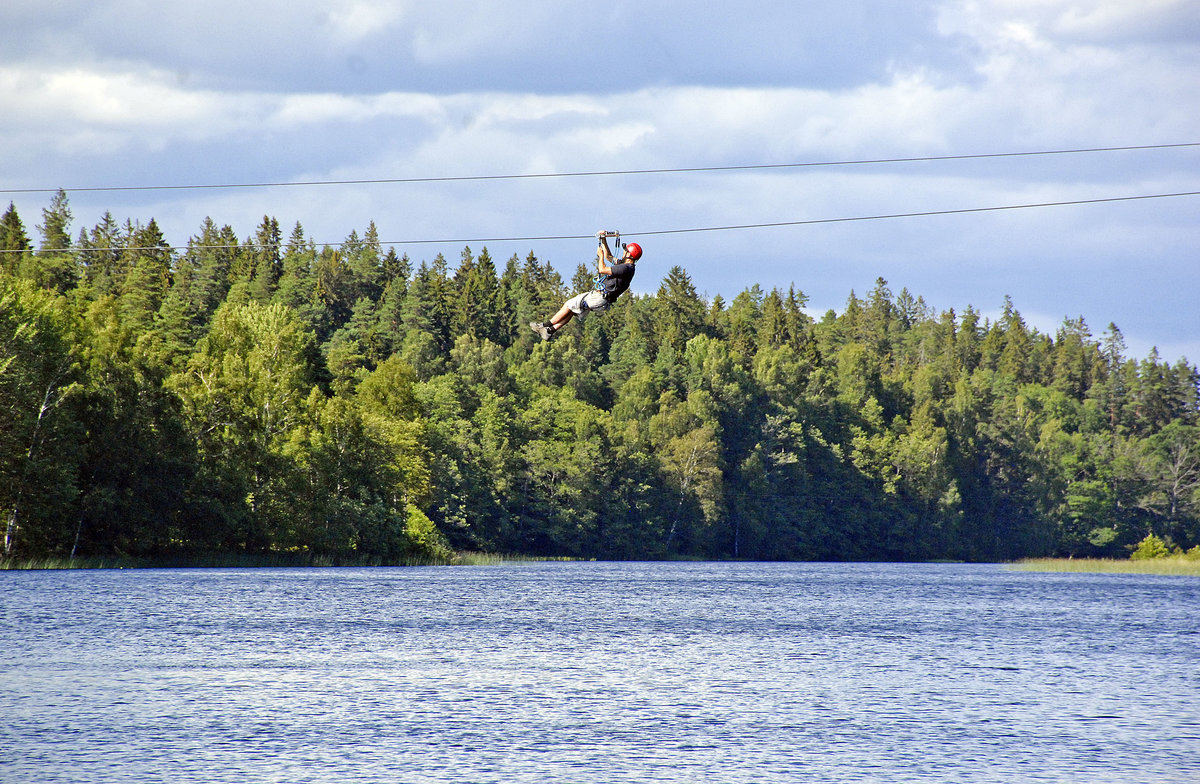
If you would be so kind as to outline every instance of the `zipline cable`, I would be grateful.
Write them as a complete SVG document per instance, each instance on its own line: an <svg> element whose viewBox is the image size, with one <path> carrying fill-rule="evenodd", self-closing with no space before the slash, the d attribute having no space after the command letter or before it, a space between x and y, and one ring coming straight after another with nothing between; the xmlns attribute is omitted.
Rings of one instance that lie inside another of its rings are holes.
<svg viewBox="0 0 1200 784"><path fill-rule="evenodd" d="M641 231L622 231L622 237L640 237L741 230L893 219L990 212L1014 210L1168 198L1190 196L1200 196L1200 191L1183 192L1011 205L875 215L728 225L690 228ZM406 240L379 243L385 245L441 244L572 240L594 238L593 234L583 235L551 235L543 236L454 239Z"/></svg>
<svg viewBox="0 0 1200 784"><path fill-rule="evenodd" d="M754 224L747 224L687 229L662 230L645 232L628 232L629 236L645 236L764 228L892 219L964 214L1001 211L1130 201L1192 196L1200 196L1200 191L1186 192L1051 202L988 207L970 208L891 214Z"/></svg>
<svg viewBox="0 0 1200 784"><path fill-rule="evenodd" d="M120 186L100 186L60 189L69 193L98 192L190 190L237 189L356 185L434 183L614 176L743 171L818 167L857 166L922 162L970 160L1170 149L1200 146L1200 142L1182 143L972 154L870 159L694 167L512 174L414 177L371 179L323 180L282 182ZM0 194L56 193L60 188L26 188L22 189L0 189Z"/></svg>
<svg viewBox="0 0 1200 784"><path fill-rule="evenodd" d="M1024 204L845 217L686 228L622 232L623 237L640 237L695 233L746 230L798 226L978 213L1067 206L1200 196L1200 191L1192 191ZM594 239L594 234L456 238L379 241L378 246L434 244L467 244ZM232 245L145 246L139 247L116 246L109 248L71 248L66 252L183 251L284 247L284 243L275 244L247 243ZM306 243L304 247L325 248L345 245L344 241L339 243ZM0 250L0 254L27 252L19 250Z"/></svg>

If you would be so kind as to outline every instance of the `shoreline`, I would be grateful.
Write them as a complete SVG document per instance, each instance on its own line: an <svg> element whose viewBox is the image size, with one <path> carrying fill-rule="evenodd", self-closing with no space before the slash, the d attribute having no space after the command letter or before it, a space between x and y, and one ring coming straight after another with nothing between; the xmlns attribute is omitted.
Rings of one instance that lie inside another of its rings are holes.
<svg viewBox="0 0 1200 784"><path fill-rule="evenodd" d="M353 568L383 567L392 568L435 566L475 566L522 562L580 560L571 558L557 558L473 552L460 552L446 558L416 558L387 561L375 558L338 558L301 553L215 553L151 557L127 557L117 556L68 558L58 557L0 559L0 571L66 571L89 570L190 569ZM1126 574L1200 577L1200 560L1182 555L1147 559L1048 558L1031 558L999 564L1006 570L1020 572Z"/></svg>
<svg viewBox="0 0 1200 784"><path fill-rule="evenodd" d="M1036 558L1026 559L1008 564L1006 568L1013 571L1048 572L1100 573L1109 574L1134 574L1200 577L1200 560L1183 556L1169 556L1161 558L1138 559L1052 558Z"/></svg>
<svg viewBox="0 0 1200 784"><path fill-rule="evenodd" d="M417 557L392 560L373 558L342 558L301 553L220 553L186 554L155 557L109 556L68 558L56 556L27 558L0 559L0 571L20 571L160 569L303 568L408 567L454 565L487 565L511 561L548 560L486 553L463 552L444 558Z"/></svg>

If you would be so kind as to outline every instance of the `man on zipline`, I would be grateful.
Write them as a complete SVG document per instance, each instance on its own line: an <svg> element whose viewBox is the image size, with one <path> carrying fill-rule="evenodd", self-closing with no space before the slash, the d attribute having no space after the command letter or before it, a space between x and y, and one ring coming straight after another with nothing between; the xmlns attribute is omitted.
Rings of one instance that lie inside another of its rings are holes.
<svg viewBox="0 0 1200 784"><path fill-rule="evenodd" d="M623 255L617 264L607 242L608 236L620 236L614 232L601 231L596 234L600 242L597 252L598 275L593 290L578 294L568 300L548 322L531 322L530 327L545 341L549 340L576 315L582 318L590 312L600 312L607 309L628 288L634 275L636 262L642 256L642 250L637 243L629 243L623 246Z"/></svg>

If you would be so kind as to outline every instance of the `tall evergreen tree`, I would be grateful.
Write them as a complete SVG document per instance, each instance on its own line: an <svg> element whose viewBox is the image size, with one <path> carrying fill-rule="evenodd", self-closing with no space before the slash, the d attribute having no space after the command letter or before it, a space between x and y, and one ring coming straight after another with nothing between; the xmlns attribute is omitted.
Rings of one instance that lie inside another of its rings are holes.
<svg viewBox="0 0 1200 784"><path fill-rule="evenodd" d="M676 265L669 270L660 287L656 299L656 322L659 334L659 344L669 346L677 353L682 353L688 341L702 331L705 321L706 307L699 297L691 278L682 267Z"/></svg>
<svg viewBox="0 0 1200 784"><path fill-rule="evenodd" d="M1082 400L1087 394L1100 370L1098 366L1102 360L1095 344L1090 341L1091 334L1082 316L1076 319L1065 319L1058 332L1054 348L1053 385L1078 400Z"/></svg>
<svg viewBox="0 0 1200 784"><path fill-rule="evenodd" d="M282 255L282 239L279 224L275 218L264 216L252 240L246 247L245 254L252 268L252 277L249 284L249 297L260 302L267 302L271 300L283 272Z"/></svg>
<svg viewBox="0 0 1200 784"><path fill-rule="evenodd" d="M98 295L115 294L124 277L125 271L122 262L122 251L126 244L121 234L120 226L110 212L105 212L100 221L86 234L81 232L78 243L85 279Z"/></svg>
<svg viewBox="0 0 1200 784"><path fill-rule="evenodd" d="M451 330L454 335L466 334L485 338L497 343L508 343L511 334L501 332L500 325L503 314L503 303L500 293L500 287L494 264L485 246L478 258L472 257L469 247L464 249L461 264L454 277L454 282L457 292L457 306L452 315Z"/></svg>
<svg viewBox="0 0 1200 784"><path fill-rule="evenodd" d="M43 209L43 221L38 227L42 237L39 249L42 253L66 251L70 249L71 243L69 228L73 218L70 209L66 192L59 188L48 207Z"/></svg>
<svg viewBox="0 0 1200 784"><path fill-rule="evenodd" d="M129 270L118 287L118 291L124 320L139 332L144 332L153 325L155 317L167 296L171 284L173 253L153 218L146 226L133 229L122 257L122 266Z"/></svg>
<svg viewBox="0 0 1200 784"><path fill-rule="evenodd" d="M71 251L71 240L68 232L72 217L65 192L59 189L49 207L43 209L43 221L38 227L42 237L37 255L26 254L18 267L20 275L35 282L37 286L64 293L77 286L79 274L76 258Z"/></svg>
<svg viewBox="0 0 1200 784"><path fill-rule="evenodd" d="M23 259L31 250L29 239L14 204L11 201L9 207L0 218L0 261L3 265L2 269L9 272L15 272Z"/></svg>

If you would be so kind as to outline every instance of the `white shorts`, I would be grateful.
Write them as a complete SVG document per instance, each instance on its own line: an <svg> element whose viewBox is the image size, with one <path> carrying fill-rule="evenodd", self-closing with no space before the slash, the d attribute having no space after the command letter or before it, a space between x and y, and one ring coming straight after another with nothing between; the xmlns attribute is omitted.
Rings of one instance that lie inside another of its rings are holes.
<svg viewBox="0 0 1200 784"><path fill-rule="evenodd" d="M568 300L565 304L576 316L582 317L591 312L600 312L607 309L610 304L602 292L595 290L581 293Z"/></svg>

